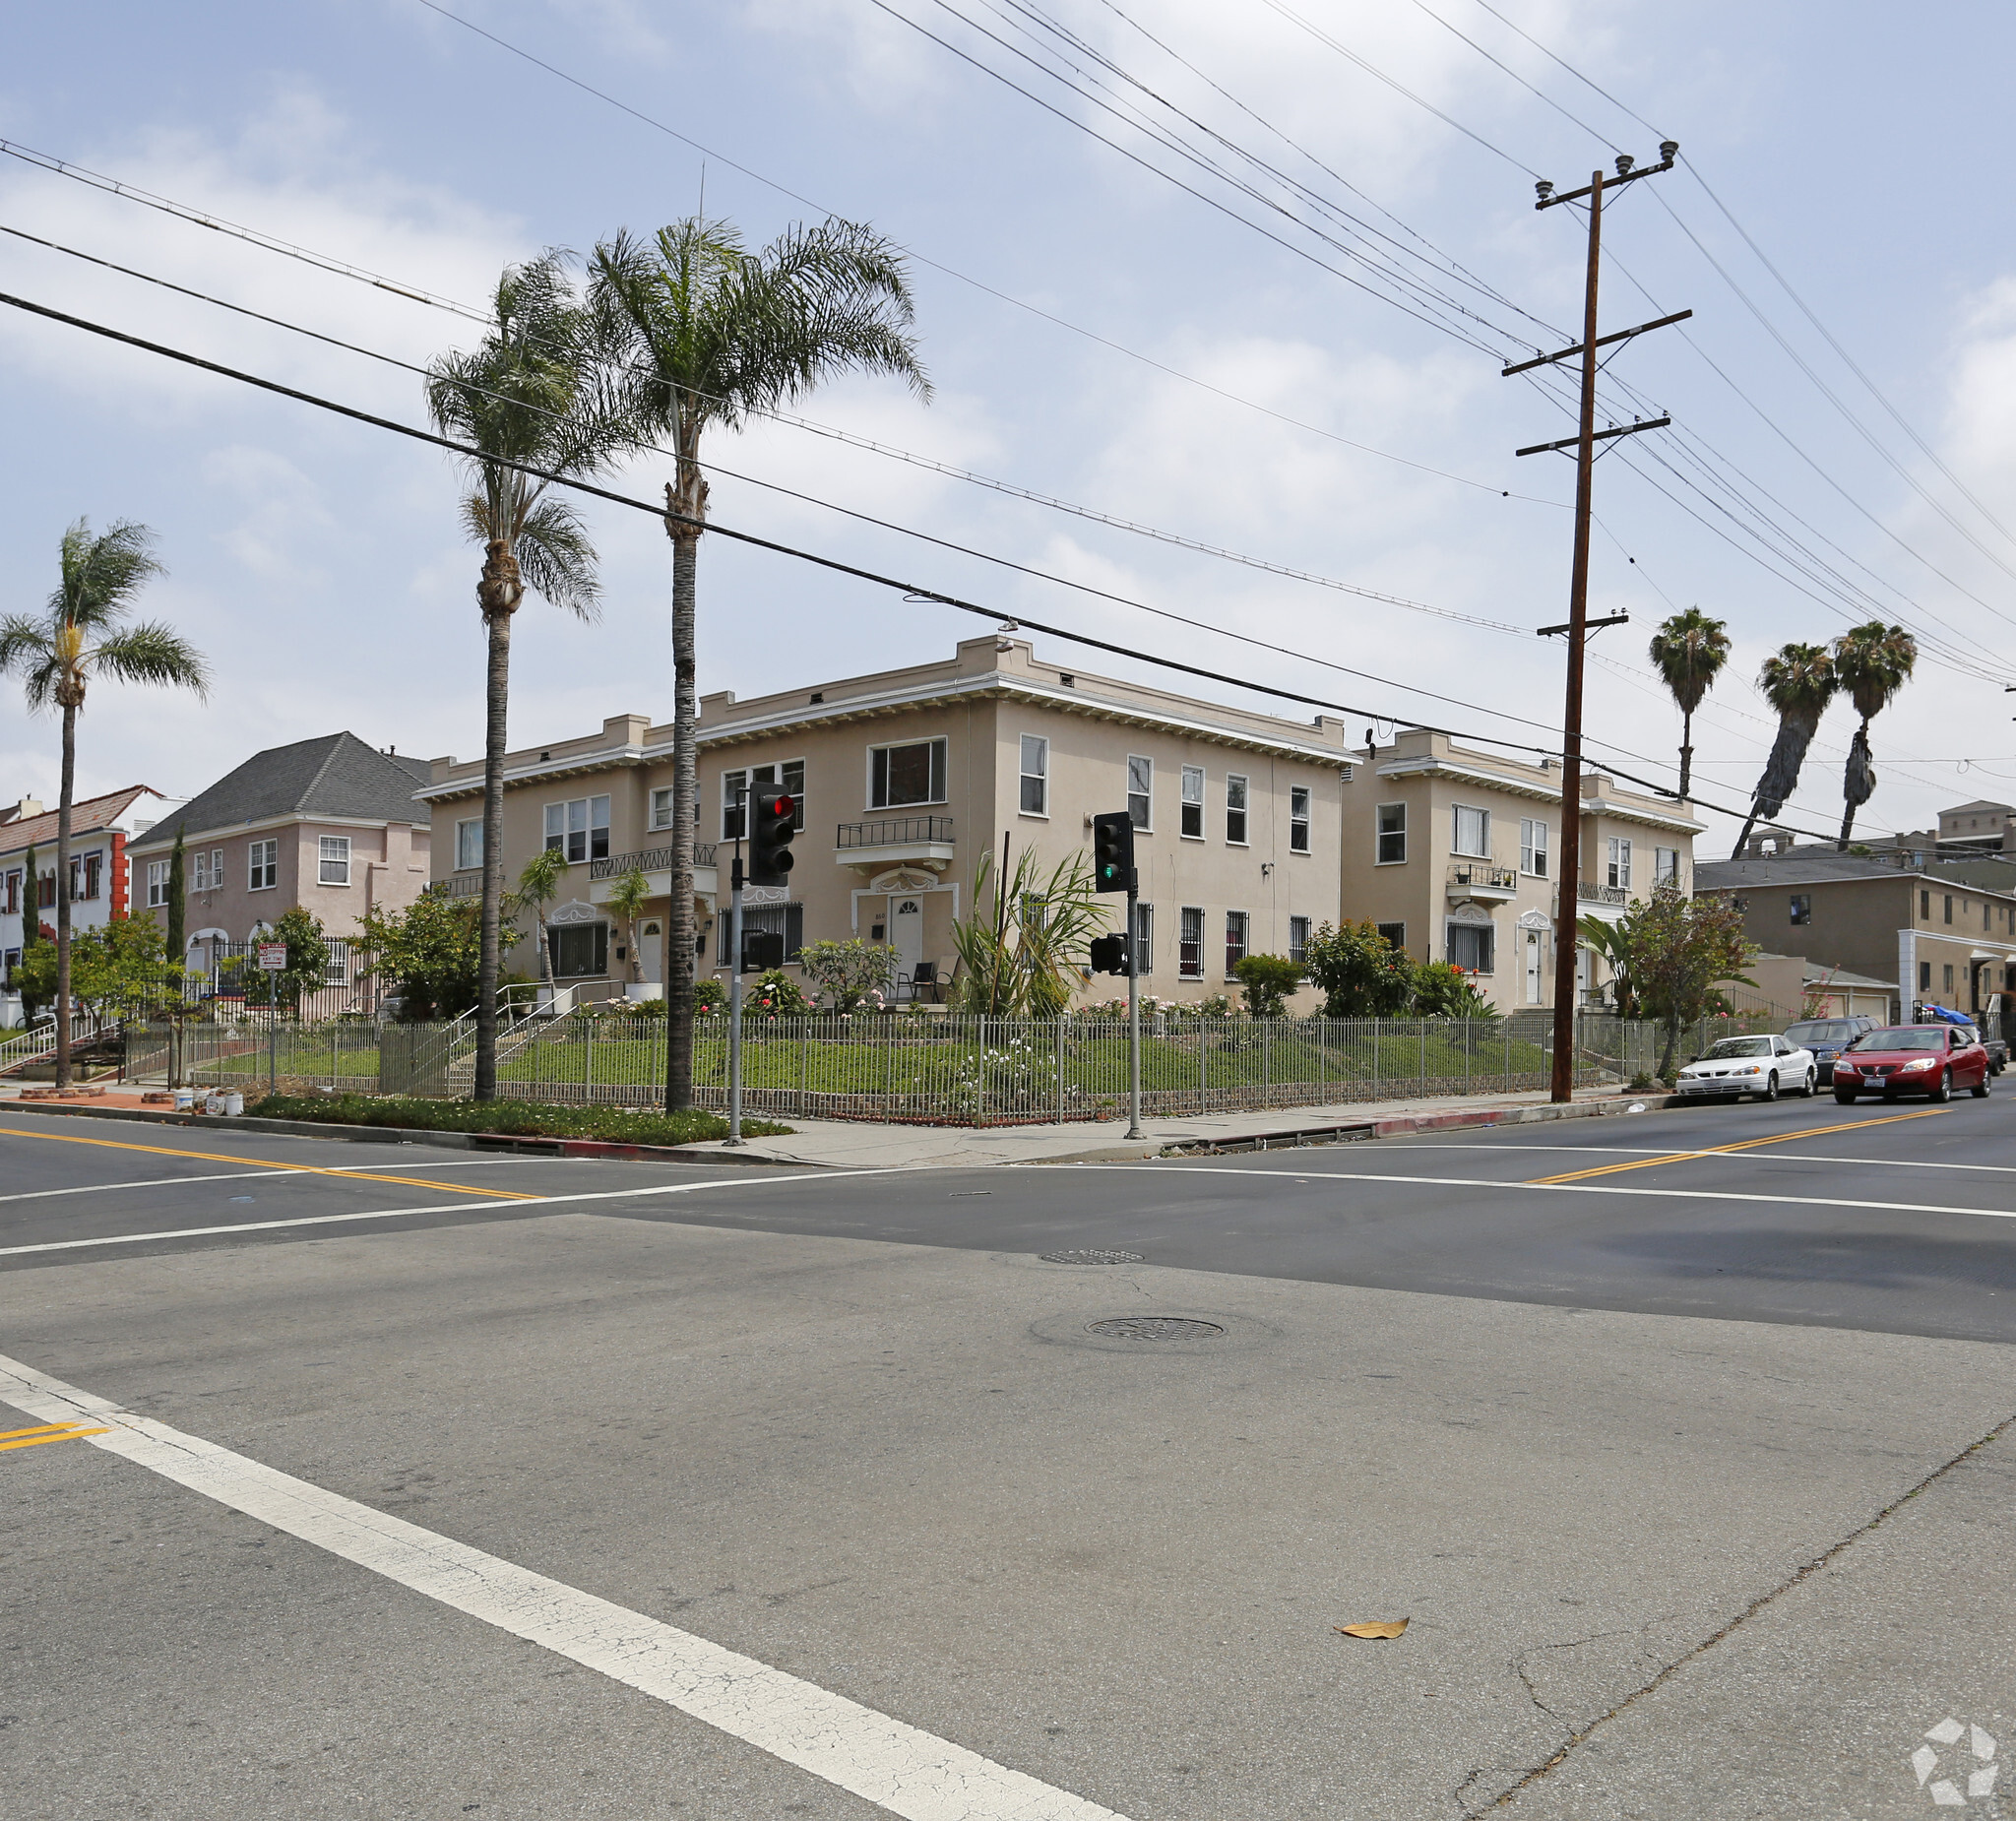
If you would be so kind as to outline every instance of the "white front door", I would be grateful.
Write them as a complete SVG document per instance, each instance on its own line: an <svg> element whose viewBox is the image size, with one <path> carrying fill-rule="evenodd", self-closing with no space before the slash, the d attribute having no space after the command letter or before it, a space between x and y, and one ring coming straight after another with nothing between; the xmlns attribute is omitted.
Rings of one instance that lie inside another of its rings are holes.
<svg viewBox="0 0 2016 1821"><path fill-rule="evenodd" d="M641 922L639 931L640 949L639 959L642 965L642 979L648 983L662 983L664 939L662 918L647 918Z"/></svg>
<svg viewBox="0 0 2016 1821"><path fill-rule="evenodd" d="M923 959L923 905L921 896L892 896L889 901L889 942L897 953L899 971L905 977L914 977L917 964Z"/></svg>
<svg viewBox="0 0 2016 1821"><path fill-rule="evenodd" d="M1544 934L1538 930L1527 930L1525 934L1525 1004L1538 1006L1543 1003L1543 972Z"/></svg>

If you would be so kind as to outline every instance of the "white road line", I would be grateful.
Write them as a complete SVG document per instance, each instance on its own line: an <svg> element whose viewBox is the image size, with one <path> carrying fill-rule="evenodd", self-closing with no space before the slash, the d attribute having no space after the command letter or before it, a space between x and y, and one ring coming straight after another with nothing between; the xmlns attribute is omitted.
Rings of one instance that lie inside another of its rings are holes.
<svg viewBox="0 0 2016 1821"><path fill-rule="evenodd" d="M134 1181L92 1184L0 1195L0 1204L40 1198L146 1188L192 1185L207 1182L233 1181L310 1173L304 1170L268 1168L254 1171L226 1172Z"/></svg>
<svg viewBox="0 0 2016 1821"><path fill-rule="evenodd" d="M63 1422L86 1416L109 1432L82 1439L232 1509L509 1633L596 1670L911 1821L1125 1821L1115 1812L724 1647L321 1488L61 1382L0 1355L0 1398L42 1421Z"/></svg>
<svg viewBox="0 0 2016 1821"><path fill-rule="evenodd" d="M1381 1150L1413 1149L1428 1151L1454 1149L1484 1150L1512 1159L1534 1151L1595 1156L1611 1155L1670 1157L1676 1161L1723 1158L1731 1162L1807 1162L1847 1165L1922 1169L1942 1169L2016 1174L2016 1165L2004 1166L1921 1160L1895 1160L1787 1153L1774 1150L1735 1152L1713 1148L1697 1151L1657 1147L1594 1147L1523 1145L1510 1150L1503 1147L1479 1144L1422 1145L1382 1143Z"/></svg>
<svg viewBox="0 0 2016 1821"><path fill-rule="evenodd" d="M1267 1170L1217 1165L1188 1165L1182 1173L1229 1173L1281 1181L1287 1179L1362 1181L1397 1185L1455 1187L1552 1194L1604 1194L1663 1199L1709 1200L1898 1212L1930 1213L2016 1219L2016 1209L2006 1210L1759 1193L1751 1194L1709 1190L1627 1187L1601 1182L1551 1183L1489 1179L1447 1178L1362 1172L1320 1171L1312 1169ZM1102 1170L1144 1171L1168 1177L1171 1173L1166 1165L1112 1163L1093 1166ZM1072 1166L1037 1164L1029 1167L1066 1168Z"/></svg>
<svg viewBox="0 0 2016 1821"><path fill-rule="evenodd" d="M696 1192L703 1189L759 1187L812 1180L832 1181L861 1176L906 1172L901 1167L847 1170L821 1169L815 1172L780 1175L754 1170L729 1178L693 1183L664 1184L492 1202L472 1201L382 1210L368 1210L268 1221L235 1223L194 1228L149 1231L0 1247L0 1257L163 1240L372 1221L450 1212L476 1212L495 1209L535 1210L579 1203Z"/></svg>

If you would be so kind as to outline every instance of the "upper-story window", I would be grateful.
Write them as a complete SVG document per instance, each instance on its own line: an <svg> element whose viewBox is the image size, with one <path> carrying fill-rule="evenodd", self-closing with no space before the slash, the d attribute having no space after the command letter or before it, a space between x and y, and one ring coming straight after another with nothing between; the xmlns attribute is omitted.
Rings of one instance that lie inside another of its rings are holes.
<svg viewBox="0 0 2016 1821"><path fill-rule="evenodd" d="M1655 848L1655 885L1671 885L1677 889L1680 885L1680 850L1675 848Z"/></svg>
<svg viewBox="0 0 2016 1821"><path fill-rule="evenodd" d="M221 889L224 883L224 852L221 848L210 850L208 854L200 850L192 858L192 889L199 891L210 891Z"/></svg>
<svg viewBox="0 0 2016 1821"><path fill-rule="evenodd" d="M1186 765L1181 768L1180 790L1180 836L1185 839L1202 839L1204 835L1204 805L1206 775L1204 768Z"/></svg>
<svg viewBox="0 0 2016 1821"><path fill-rule="evenodd" d="M1407 829L1408 805L1404 802L1377 805L1376 813L1376 864L1404 864L1407 859Z"/></svg>
<svg viewBox="0 0 2016 1821"><path fill-rule="evenodd" d="M1047 814L1047 778L1049 741L1043 737L1025 733L1020 736L1020 784L1019 806L1022 813L1041 816Z"/></svg>
<svg viewBox="0 0 2016 1821"><path fill-rule="evenodd" d="M870 748L869 758L869 807L877 809L940 803L948 800L947 764L948 741L943 737Z"/></svg>
<svg viewBox="0 0 2016 1821"><path fill-rule="evenodd" d="M675 791L673 787L660 787L652 790L650 796L650 825L653 830L670 829L673 825L675 810Z"/></svg>
<svg viewBox="0 0 2016 1821"><path fill-rule="evenodd" d="M38 873L36 889L37 909L53 909L56 902L56 874L52 871L45 873Z"/></svg>
<svg viewBox="0 0 2016 1821"><path fill-rule="evenodd" d="M1290 792L1290 851L1295 853L1309 853L1310 848L1312 791L1309 786L1292 785Z"/></svg>
<svg viewBox="0 0 2016 1821"><path fill-rule="evenodd" d="M1544 819L1521 819L1521 871L1530 876L1544 878L1548 876L1548 826Z"/></svg>
<svg viewBox="0 0 2016 1821"><path fill-rule="evenodd" d="M1486 809L1457 804L1452 806L1452 828L1451 850L1456 854L1489 859L1491 853L1490 837L1490 812Z"/></svg>
<svg viewBox="0 0 2016 1821"><path fill-rule="evenodd" d="M1153 776L1154 767L1152 758L1130 754L1127 759L1127 808L1136 830L1148 831L1152 829Z"/></svg>
<svg viewBox="0 0 2016 1821"><path fill-rule="evenodd" d="M19 868L8 872L0 886L0 912L10 915L19 914L21 908L21 893L23 873Z"/></svg>
<svg viewBox="0 0 2016 1821"><path fill-rule="evenodd" d="M1249 780L1244 776L1229 773L1227 778L1226 824L1226 838L1228 845L1248 845L1248 811Z"/></svg>
<svg viewBox="0 0 2016 1821"><path fill-rule="evenodd" d="M568 864L607 857L609 849L610 795L602 794L544 805L544 848L561 851Z"/></svg>
<svg viewBox="0 0 2016 1821"><path fill-rule="evenodd" d="M748 825L744 813L749 796L757 792L778 788L794 798L793 831L802 831L805 825L804 761L798 760L727 772L723 774L723 805L722 838L728 841L746 837Z"/></svg>
<svg viewBox="0 0 2016 1821"><path fill-rule="evenodd" d="M248 890L276 889L279 883L279 843L276 838L248 843Z"/></svg>
<svg viewBox="0 0 2016 1821"><path fill-rule="evenodd" d="M1790 894L1790 923L1794 925L1804 925L1811 923L1811 894Z"/></svg>
<svg viewBox="0 0 2016 1821"><path fill-rule="evenodd" d="M148 862L145 903L150 908L163 907L167 902L171 862L166 860ZM15 909L13 886L16 875L10 875L6 909L11 911Z"/></svg>
<svg viewBox="0 0 2016 1821"><path fill-rule="evenodd" d="M458 821L455 826L455 869L461 871L477 869L483 865L483 825L481 817Z"/></svg>
<svg viewBox="0 0 2016 1821"><path fill-rule="evenodd" d="M319 837L318 865L318 884L325 886L347 886L350 882L350 837Z"/></svg>
<svg viewBox="0 0 2016 1821"><path fill-rule="evenodd" d="M1609 887L1626 890L1631 888L1632 845L1629 839L1609 838L1607 844L1607 870L1606 883Z"/></svg>

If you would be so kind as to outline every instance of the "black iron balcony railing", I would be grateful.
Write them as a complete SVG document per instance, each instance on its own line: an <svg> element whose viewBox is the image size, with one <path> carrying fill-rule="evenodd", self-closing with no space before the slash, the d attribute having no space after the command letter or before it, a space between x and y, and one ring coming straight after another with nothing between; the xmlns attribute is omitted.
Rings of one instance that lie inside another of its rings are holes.
<svg viewBox="0 0 2016 1821"><path fill-rule="evenodd" d="M449 899L480 895L482 887L482 876L480 872L472 872L430 882L425 889L429 895Z"/></svg>
<svg viewBox="0 0 2016 1821"><path fill-rule="evenodd" d="M1451 863L1449 881L1452 886L1510 892L1517 892L1520 876L1516 869L1480 861L1456 861Z"/></svg>
<svg viewBox="0 0 2016 1821"><path fill-rule="evenodd" d="M951 817L921 816L867 822L838 824L836 846L840 848L866 848L896 846L952 844L954 837L954 823Z"/></svg>
<svg viewBox="0 0 2016 1821"><path fill-rule="evenodd" d="M665 846L658 848L596 859L590 862L590 880L594 881L626 876L632 869L648 873L667 869L671 866L672 848ZM716 862L716 843L697 843L694 849L695 868L713 866Z"/></svg>

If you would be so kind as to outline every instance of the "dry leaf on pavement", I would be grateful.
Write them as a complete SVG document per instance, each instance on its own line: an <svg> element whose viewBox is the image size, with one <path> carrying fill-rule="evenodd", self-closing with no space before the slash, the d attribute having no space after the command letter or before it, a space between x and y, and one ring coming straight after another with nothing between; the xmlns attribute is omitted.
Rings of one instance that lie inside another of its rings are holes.
<svg viewBox="0 0 2016 1821"><path fill-rule="evenodd" d="M1397 1621L1370 1621L1333 1627L1345 1636L1363 1639L1394 1639L1399 1637L1408 1629L1409 1619L1404 1618Z"/></svg>

